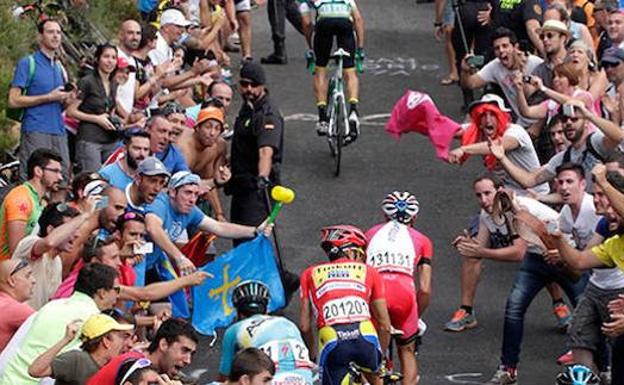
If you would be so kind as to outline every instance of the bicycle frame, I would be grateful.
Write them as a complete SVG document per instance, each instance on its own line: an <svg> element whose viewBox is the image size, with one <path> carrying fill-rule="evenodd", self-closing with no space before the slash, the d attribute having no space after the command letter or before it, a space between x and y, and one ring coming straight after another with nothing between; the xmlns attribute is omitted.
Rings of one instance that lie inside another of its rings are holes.
<svg viewBox="0 0 624 385"><path fill-rule="evenodd" d="M329 86L330 88L328 102L328 114L330 118L329 126L328 137L334 137L338 134L335 131L336 124L333 124L336 119L335 111L339 104L343 112L343 116L345 131L344 136L348 135L349 131L348 119L346 113L346 107L344 91L343 66L343 57L349 54L340 48L330 57L336 61L336 68L329 81Z"/></svg>

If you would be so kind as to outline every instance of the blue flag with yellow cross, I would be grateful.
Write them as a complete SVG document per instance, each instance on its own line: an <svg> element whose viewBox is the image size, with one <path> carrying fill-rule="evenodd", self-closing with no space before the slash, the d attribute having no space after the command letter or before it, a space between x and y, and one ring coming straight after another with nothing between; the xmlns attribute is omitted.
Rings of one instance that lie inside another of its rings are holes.
<svg viewBox="0 0 624 385"><path fill-rule="evenodd" d="M214 278L206 279L202 285L193 288L193 307L192 324L199 333L207 335L214 334L216 329L228 326L235 320L236 312L231 303L231 297L232 291L237 284L246 280L260 280L269 287L271 297L268 308L269 312L282 308L285 304L285 295L272 245L269 239L263 235L259 235L255 239L241 244L207 264L200 269L214 275Z"/></svg>

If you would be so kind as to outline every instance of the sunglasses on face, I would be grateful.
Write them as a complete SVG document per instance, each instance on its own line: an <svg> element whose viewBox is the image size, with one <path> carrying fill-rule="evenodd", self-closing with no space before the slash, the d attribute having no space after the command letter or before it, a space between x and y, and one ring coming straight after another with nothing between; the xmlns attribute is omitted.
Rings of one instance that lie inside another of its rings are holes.
<svg viewBox="0 0 624 385"><path fill-rule="evenodd" d="M557 35L554 33L550 33L550 32L548 33L543 33L539 35L540 39L543 40L546 38L551 39Z"/></svg>
<svg viewBox="0 0 624 385"><path fill-rule="evenodd" d="M239 84L242 88L253 87L258 87L260 84L256 82L245 80L241 80L240 79Z"/></svg>
<svg viewBox="0 0 624 385"><path fill-rule="evenodd" d="M27 267L29 264L27 260L22 259L13 269L10 273L10 276L12 276L16 274L20 271Z"/></svg>
<svg viewBox="0 0 624 385"><path fill-rule="evenodd" d="M562 119L563 122L570 121L573 123L577 122L580 118L578 117L574 117L564 116Z"/></svg>

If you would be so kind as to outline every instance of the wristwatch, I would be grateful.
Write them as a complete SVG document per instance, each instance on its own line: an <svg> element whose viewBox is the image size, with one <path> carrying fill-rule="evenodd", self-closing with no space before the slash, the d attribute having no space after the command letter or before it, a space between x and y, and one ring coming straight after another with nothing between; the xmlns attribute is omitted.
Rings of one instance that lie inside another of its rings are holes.
<svg viewBox="0 0 624 385"><path fill-rule="evenodd" d="M434 22L434 27L442 27L443 23L441 22Z"/></svg>

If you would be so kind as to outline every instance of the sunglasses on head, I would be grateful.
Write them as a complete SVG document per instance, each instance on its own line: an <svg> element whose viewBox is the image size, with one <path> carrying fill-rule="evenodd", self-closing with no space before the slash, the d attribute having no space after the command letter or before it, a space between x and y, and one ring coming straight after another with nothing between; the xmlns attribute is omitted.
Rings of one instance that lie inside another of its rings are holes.
<svg viewBox="0 0 624 385"><path fill-rule="evenodd" d="M27 260L23 259L20 260L20 261L13 269L10 273L10 276L12 276L16 274L20 271L27 267L29 264Z"/></svg>
<svg viewBox="0 0 624 385"><path fill-rule="evenodd" d="M247 80L241 80L240 79L239 84L242 88L246 88L250 86L253 87L258 87L260 84L256 82Z"/></svg>
<svg viewBox="0 0 624 385"><path fill-rule="evenodd" d="M142 358L135 361L122 378L120 384L124 384L129 377L138 370L146 368L151 366L151 364L152 364L150 360L146 358Z"/></svg>

